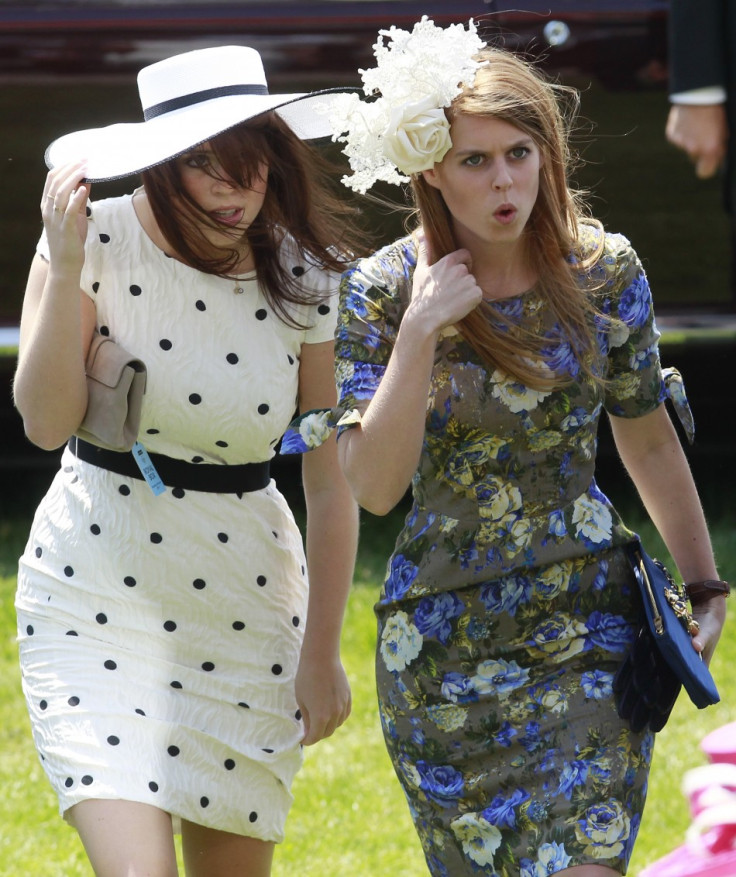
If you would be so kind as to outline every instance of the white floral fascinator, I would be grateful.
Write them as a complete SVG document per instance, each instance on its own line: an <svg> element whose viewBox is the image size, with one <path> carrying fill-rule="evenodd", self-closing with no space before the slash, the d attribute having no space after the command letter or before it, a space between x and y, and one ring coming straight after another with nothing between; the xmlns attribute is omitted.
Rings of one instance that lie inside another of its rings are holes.
<svg viewBox="0 0 736 877"><path fill-rule="evenodd" d="M334 140L343 143L353 174L342 178L343 184L362 194L379 180L397 184L409 181L408 175L429 169L442 159L451 146L449 127L444 111L465 86L471 86L480 63L473 58L485 45L478 35L474 22L470 20L467 30L461 23L439 28L424 15L411 32L394 27L380 31L374 50L378 66L368 70L360 70L366 100L355 93L342 94L329 108Z"/></svg>

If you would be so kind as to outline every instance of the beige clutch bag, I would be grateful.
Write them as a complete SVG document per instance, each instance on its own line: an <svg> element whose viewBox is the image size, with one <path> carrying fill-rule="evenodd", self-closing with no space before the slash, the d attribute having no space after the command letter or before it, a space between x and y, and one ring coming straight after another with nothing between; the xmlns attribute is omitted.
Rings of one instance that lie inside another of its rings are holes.
<svg viewBox="0 0 736 877"><path fill-rule="evenodd" d="M108 449L118 451L130 451L138 435L140 423L142 403L146 382L146 368L144 363L107 337L95 332L90 347L85 366L87 375L88 405L85 415L76 433L79 438Z"/></svg>

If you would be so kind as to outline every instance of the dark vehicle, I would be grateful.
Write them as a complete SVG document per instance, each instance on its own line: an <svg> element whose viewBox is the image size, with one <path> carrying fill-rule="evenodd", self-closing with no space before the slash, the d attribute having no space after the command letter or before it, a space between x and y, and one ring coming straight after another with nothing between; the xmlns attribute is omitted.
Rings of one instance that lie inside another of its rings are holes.
<svg viewBox="0 0 736 877"><path fill-rule="evenodd" d="M577 145L584 161L576 182L593 192L592 208L609 229L625 232L643 258L655 293L665 361L679 364L686 376L700 430L698 445L708 451L724 443L718 421L706 423L719 402L710 375L736 348L736 298L730 285L728 228L717 181L698 182L685 158L665 143L668 3L664 0L457 0L317 0L307 3L294 0L25 0L0 3L1 180L4 202L0 240L0 424L4 464L45 465L56 461L28 444L8 395L17 344L17 328L26 274L41 227L38 205L45 172L43 149L57 136L73 129L141 118L134 75L143 66L175 53L211 45L242 43L258 48L274 89L302 91L337 85L360 85L357 68L373 66L373 47L379 29L395 26L409 29L425 14L441 25L475 19L483 38L537 59L551 73L582 91L582 115ZM376 233L387 239L401 232L400 221L375 218ZM131 180L94 186L94 198L130 190Z"/></svg>

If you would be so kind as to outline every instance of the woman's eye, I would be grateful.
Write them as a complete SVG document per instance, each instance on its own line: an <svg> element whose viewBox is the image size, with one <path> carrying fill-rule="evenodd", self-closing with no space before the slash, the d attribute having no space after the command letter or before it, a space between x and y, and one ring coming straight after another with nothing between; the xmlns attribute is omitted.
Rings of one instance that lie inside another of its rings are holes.
<svg viewBox="0 0 736 877"><path fill-rule="evenodd" d="M511 156L516 159L521 159L525 157L529 154L530 150L527 146L516 146L511 151Z"/></svg>
<svg viewBox="0 0 736 877"><path fill-rule="evenodd" d="M208 155L203 154L193 154L185 157L185 163L188 167L197 169L206 168L210 163Z"/></svg>
<svg viewBox="0 0 736 877"><path fill-rule="evenodd" d="M483 161L483 156L479 154L475 154L467 157L464 163L469 166L473 167L477 167L481 165Z"/></svg>

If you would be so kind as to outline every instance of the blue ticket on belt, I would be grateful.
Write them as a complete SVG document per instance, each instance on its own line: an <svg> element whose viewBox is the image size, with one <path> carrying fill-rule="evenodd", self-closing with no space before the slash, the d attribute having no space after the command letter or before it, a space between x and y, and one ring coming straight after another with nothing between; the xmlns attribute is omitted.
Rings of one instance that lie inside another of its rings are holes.
<svg viewBox="0 0 736 877"><path fill-rule="evenodd" d="M160 477L145 447L137 440L132 449L133 456L140 470L143 477L148 484L155 495L159 495L165 491L165 486Z"/></svg>

